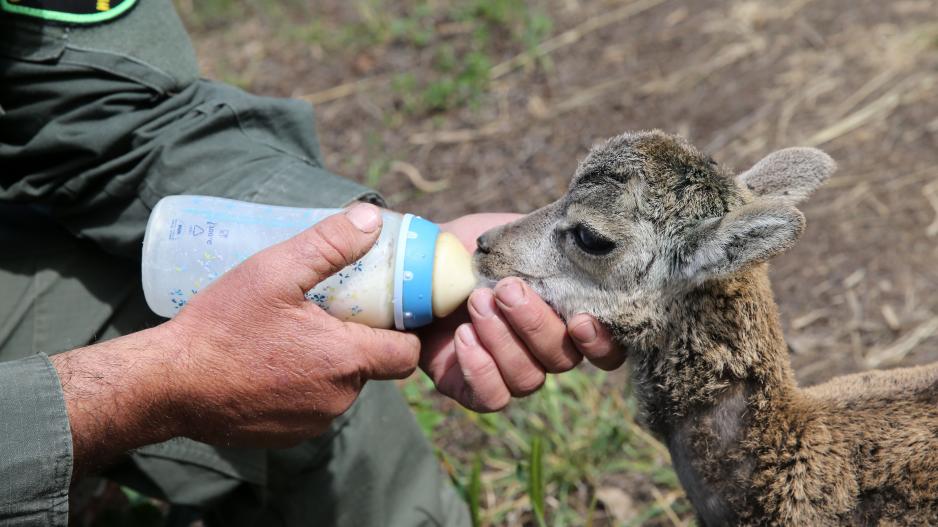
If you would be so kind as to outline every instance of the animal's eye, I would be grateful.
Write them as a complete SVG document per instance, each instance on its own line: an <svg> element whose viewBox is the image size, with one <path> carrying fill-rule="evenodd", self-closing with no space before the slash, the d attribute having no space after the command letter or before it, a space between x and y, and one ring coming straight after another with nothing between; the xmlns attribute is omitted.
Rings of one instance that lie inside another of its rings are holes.
<svg viewBox="0 0 938 527"><path fill-rule="evenodd" d="M585 225L580 224L573 228L573 237L577 245L584 251L590 254L597 255L602 255L607 254L615 248L615 243L601 236Z"/></svg>

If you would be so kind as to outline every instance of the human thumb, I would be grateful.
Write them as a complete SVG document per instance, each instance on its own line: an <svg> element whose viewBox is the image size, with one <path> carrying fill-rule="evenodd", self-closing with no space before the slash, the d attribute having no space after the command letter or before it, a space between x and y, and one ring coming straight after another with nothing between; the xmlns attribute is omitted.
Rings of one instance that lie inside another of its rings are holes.
<svg viewBox="0 0 938 527"><path fill-rule="evenodd" d="M290 269L281 269L293 279L303 292L313 288L318 283L365 255L374 244L381 230L382 220L380 210L374 205L359 203L340 213L330 216L291 238L269 249L268 257L280 267L286 266Z"/></svg>

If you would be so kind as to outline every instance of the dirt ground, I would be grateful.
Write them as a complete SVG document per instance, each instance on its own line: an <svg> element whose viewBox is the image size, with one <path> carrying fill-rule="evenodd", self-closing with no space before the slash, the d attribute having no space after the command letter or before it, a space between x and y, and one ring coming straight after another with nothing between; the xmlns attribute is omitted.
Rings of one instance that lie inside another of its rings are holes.
<svg viewBox="0 0 938 527"><path fill-rule="evenodd" d="M772 277L799 377L805 384L874 366L913 365L938 359L938 88L938 2L927 0L761 0L738 2L711 0L551 0L534 4L554 21L552 30L528 50L543 54L543 60L525 61L524 49L495 33L491 36L489 80L478 103L413 114L400 110L407 94L393 88L395 76L408 72L418 81L433 74L433 45L449 42L458 50L467 38L458 21L434 19L430 45L418 46L392 38L362 46L330 46L327 35L364 17L361 3L327 0L285 7L290 25L315 24L326 37L291 39L282 19L255 10L224 24L200 23L192 32L207 75L236 81L257 94L302 97L317 103L318 129L328 167L342 174L377 186L394 206L441 220L470 212L496 210L528 212L561 196L577 163L592 143L625 130L659 128L685 135L721 163L742 171L773 149L806 144L824 149L840 163L836 176L804 207L809 229L798 246L773 262ZM379 3L389 16L407 17L412 2ZM183 15L193 7L182 1Z"/></svg>

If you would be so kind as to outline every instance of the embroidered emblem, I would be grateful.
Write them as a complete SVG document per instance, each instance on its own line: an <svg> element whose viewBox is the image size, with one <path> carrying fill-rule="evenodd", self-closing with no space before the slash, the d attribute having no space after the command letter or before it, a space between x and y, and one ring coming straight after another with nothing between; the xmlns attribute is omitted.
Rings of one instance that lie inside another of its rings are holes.
<svg viewBox="0 0 938 527"><path fill-rule="evenodd" d="M72 24L93 24L111 20L127 12L136 4L138 0L0 0L0 10L10 13Z"/></svg>

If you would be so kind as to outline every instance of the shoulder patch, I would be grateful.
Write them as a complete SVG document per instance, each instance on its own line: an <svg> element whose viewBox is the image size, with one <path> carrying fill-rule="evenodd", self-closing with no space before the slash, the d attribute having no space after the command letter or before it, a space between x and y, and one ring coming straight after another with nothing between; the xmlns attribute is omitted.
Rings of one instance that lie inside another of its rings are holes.
<svg viewBox="0 0 938 527"><path fill-rule="evenodd" d="M70 24L93 24L111 20L127 12L136 4L138 0L0 0L0 10L10 13Z"/></svg>

